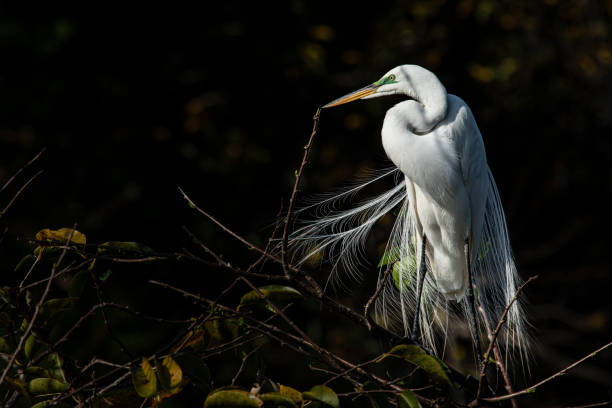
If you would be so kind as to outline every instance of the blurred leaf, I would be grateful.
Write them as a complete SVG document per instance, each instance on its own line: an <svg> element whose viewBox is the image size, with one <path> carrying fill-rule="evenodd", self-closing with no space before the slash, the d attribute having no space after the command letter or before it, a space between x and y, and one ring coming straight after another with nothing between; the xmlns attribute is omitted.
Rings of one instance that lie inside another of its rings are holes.
<svg viewBox="0 0 612 408"><path fill-rule="evenodd" d="M144 356L142 359L140 366L132 369L132 382L135 390L141 397L146 398L153 396L157 390L157 380L153 368L149 362Z"/></svg>
<svg viewBox="0 0 612 408"><path fill-rule="evenodd" d="M175 359L181 368L184 376L197 386L206 392L210 391L211 387L210 383L211 381L211 373L204 361L197 356L191 353L185 353L175 357Z"/></svg>
<svg viewBox="0 0 612 408"><path fill-rule="evenodd" d="M32 254L28 254L22 258L16 266L14 270L16 272L26 271L30 269L34 263L36 259L36 256Z"/></svg>
<svg viewBox="0 0 612 408"><path fill-rule="evenodd" d="M277 392L270 392L259 395L259 397L263 402L265 408L297 408L296 402L292 399Z"/></svg>
<svg viewBox="0 0 612 408"><path fill-rule="evenodd" d="M390 407L387 396L382 393L367 393L367 397L369 398L372 408L383 408ZM362 390L366 391L370 391L380 389L377 385L369 381L362 385Z"/></svg>
<svg viewBox="0 0 612 408"><path fill-rule="evenodd" d="M217 318L212 320L207 321L204 326L206 330L210 337L220 342L225 342L231 340L239 336L240 325L239 321L235 319L223 318Z"/></svg>
<svg viewBox="0 0 612 408"><path fill-rule="evenodd" d="M261 293L261 296L257 291L253 290L243 295L240 301L240 306L265 303L265 299L268 299L273 302L282 302L286 303L301 299L303 296L300 292L293 288L288 286L278 285L269 285L258 288Z"/></svg>
<svg viewBox="0 0 612 408"><path fill-rule="evenodd" d="M50 375L54 378L61 381L66 382L66 380L62 366L63 362L60 356L56 353L50 353L41 360L40 365L44 368L48 370Z"/></svg>
<svg viewBox="0 0 612 408"><path fill-rule="evenodd" d="M38 241L49 241L57 243L65 244L72 233L72 236L70 242L76 244L86 244L86 239L85 235L78 231L70 228L61 228L57 230L43 229L36 233L35 238Z"/></svg>
<svg viewBox="0 0 612 408"><path fill-rule="evenodd" d="M33 377L45 377L50 378L52 377L48 370L42 367L36 366L28 366L30 367L26 367L24 371L28 376Z"/></svg>
<svg viewBox="0 0 612 408"><path fill-rule="evenodd" d="M180 367L169 355L162 360L162 362L156 361L157 373L159 381L164 389L169 391L181 385L183 377L182 371Z"/></svg>
<svg viewBox="0 0 612 408"><path fill-rule="evenodd" d="M39 402L31 406L31 408L39 408L50 407L61 408L70 407L70 405L60 402L54 401L53 399L49 399L49 400Z"/></svg>
<svg viewBox="0 0 612 408"><path fill-rule="evenodd" d="M22 395L29 399L30 395L27 388L27 384L23 381L19 379L15 379L9 376L5 376L5 380L9 387L18 392Z"/></svg>
<svg viewBox="0 0 612 408"><path fill-rule="evenodd" d="M39 313L39 317L40 321L47 324L51 321L55 320L63 313L73 308L78 298L74 297L66 297L64 298L59 298L51 299L45 302L41 307Z"/></svg>
<svg viewBox="0 0 612 408"><path fill-rule="evenodd" d="M452 383L449 376L449 369L442 361L433 356L428 355L423 349L415 345L410 345L402 344L394 347L377 360L377 363L388 357L394 357L403 359L421 368L428 374L430 378L436 382L451 387Z"/></svg>
<svg viewBox="0 0 612 408"><path fill-rule="evenodd" d="M263 404L262 400L246 391L240 390L218 390L220 391L215 391L208 395L204 403L204 408L240 408L244 407L260 408Z"/></svg>
<svg viewBox="0 0 612 408"><path fill-rule="evenodd" d="M135 391L133 387L123 387L111 390L98 397L92 404L93 408L130 408L140 406L143 400Z"/></svg>
<svg viewBox="0 0 612 408"><path fill-rule="evenodd" d="M33 333L28 336L25 342L23 348L24 354L28 360L32 360L35 356L37 354L41 351L42 345L37 339Z"/></svg>
<svg viewBox="0 0 612 408"><path fill-rule="evenodd" d="M410 390L405 390L401 393L397 394L397 404L398 408L422 408L420 403L413 392Z"/></svg>
<svg viewBox="0 0 612 408"><path fill-rule="evenodd" d="M75 298L79 298L82 294L86 286L87 282L89 278L89 270L80 270L72 277L68 291L69 296Z"/></svg>
<svg viewBox="0 0 612 408"><path fill-rule="evenodd" d="M99 246L98 250L98 254L105 255L119 255L123 256L146 255L154 254L154 251L149 247L141 243L136 242L124 241L111 241L103 243Z"/></svg>
<svg viewBox="0 0 612 408"><path fill-rule="evenodd" d="M313 387L310 391L303 392L302 396L304 400L316 401L335 408L339 408L339 400L335 392L330 388L326 386L322 385L318 385Z"/></svg>
<svg viewBox="0 0 612 408"><path fill-rule="evenodd" d="M65 391L69 388L68 384L52 378L35 378L29 382L27 386L29 393L36 395L40 395L53 394L60 393Z"/></svg>
<svg viewBox="0 0 612 408"><path fill-rule="evenodd" d="M11 353L12 349L12 348L4 338L0 337L0 353L7 354Z"/></svg>
<svg viewBox="0 0 612 408"><path fill-rule="evenodd" d="M291 387L287 386L281 384L280 387L279 393L284 396L298 403L302 401L302 393L299 391Z"/></svg>

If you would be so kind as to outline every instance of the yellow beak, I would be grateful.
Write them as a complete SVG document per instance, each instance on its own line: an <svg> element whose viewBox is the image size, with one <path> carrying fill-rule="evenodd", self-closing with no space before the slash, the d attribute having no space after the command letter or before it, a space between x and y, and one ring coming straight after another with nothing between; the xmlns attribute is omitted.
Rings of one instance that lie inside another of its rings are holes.
<svg viewBox="0 0 612 408"><path fill-rule="evenodd" d="M372 84L353 92L348 94L329 103L323 106L322 108L327 108L351 102L372 94L376 92L377 88L381 85Z"/></svg>

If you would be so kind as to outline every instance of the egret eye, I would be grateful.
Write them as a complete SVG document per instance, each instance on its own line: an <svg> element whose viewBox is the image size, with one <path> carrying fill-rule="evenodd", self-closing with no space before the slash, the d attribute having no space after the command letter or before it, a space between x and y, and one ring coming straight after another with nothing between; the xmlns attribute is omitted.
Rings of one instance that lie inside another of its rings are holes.
<svg viewBox="0 0 612 408"><path fill-rule="evenodd" d="M396 77L394 74L390 74L392 75L389 75L388 79L393 81L394 79L395 81Z"/></svg>

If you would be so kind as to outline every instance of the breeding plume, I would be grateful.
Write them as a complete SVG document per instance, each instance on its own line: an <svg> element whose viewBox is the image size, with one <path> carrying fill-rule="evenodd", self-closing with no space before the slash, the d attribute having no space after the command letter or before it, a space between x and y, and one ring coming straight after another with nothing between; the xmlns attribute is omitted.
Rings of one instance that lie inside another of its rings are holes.
<svg viewBox="0 0 612 408"><path fill-rule="evenodd" d="M417 65L402 65L391 70L376 82L325 105L329 108L359 99L366 99L395 94L405 95L406 99L387 111L382 128L382 142L385 152L396 167L378 174L372 179L333 196L327 196L318 203L301 210L302 224L290 237L290 244L301 257L301 261L324 254L332 263L335 280L346 286L354 280L344 278L343 272L358 276L363 252L365 238L376 221L393 210L397 215L379 273L380 277L387 267L392 268L376 306L375 317L378 323L421 342L433 350L441 351L438 333L446 333L449 319L461 312L468 319L476 347L480 349L478 331L482 329L485 317L493 327L515 294L519 279L512 256L504 213L493 177L487 163L483 140L471 111L465 102L455 95L447 94L445 87L433 73ZM522 360L527 345L521 304L517 301L510 309L502 338L506 351L517 351ZM396 175L397 186L379 196L370 199L349 210L338 210L336 203L351 197L367 185L383 177ZM317 210L315 219L303 220L307 208ZM484 313L475 311L479 304Z"/></svg>

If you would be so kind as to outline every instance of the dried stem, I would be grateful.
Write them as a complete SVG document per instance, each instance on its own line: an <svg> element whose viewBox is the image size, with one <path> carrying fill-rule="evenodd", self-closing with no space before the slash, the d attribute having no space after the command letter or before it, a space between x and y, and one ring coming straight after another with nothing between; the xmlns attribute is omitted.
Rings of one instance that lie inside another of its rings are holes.
<svg viewBox="0 0 612 408"><path fill-rule="evenodd" d="M318 108L313 118L313 128L308 142L304 147L304 153L300 167L296 174L296 176L285 219L281 244L281 262L286 276L290 276L290 271L287 262L288 231L295 199L302 174L306 164L314 136L316 135L321 111L321 108Z"/></svg>
<svg viewBox="0 0 612 408"><path fill-rule="evenodd" d="M368 329L371 330L371 325L369 319L369 309L371 305L378 297L383 287L389 273L393 266L393 262L387 266L384 272L382 277L378 283L377 287L374 293L367 302L364 308L364 315Z"/></svg>

